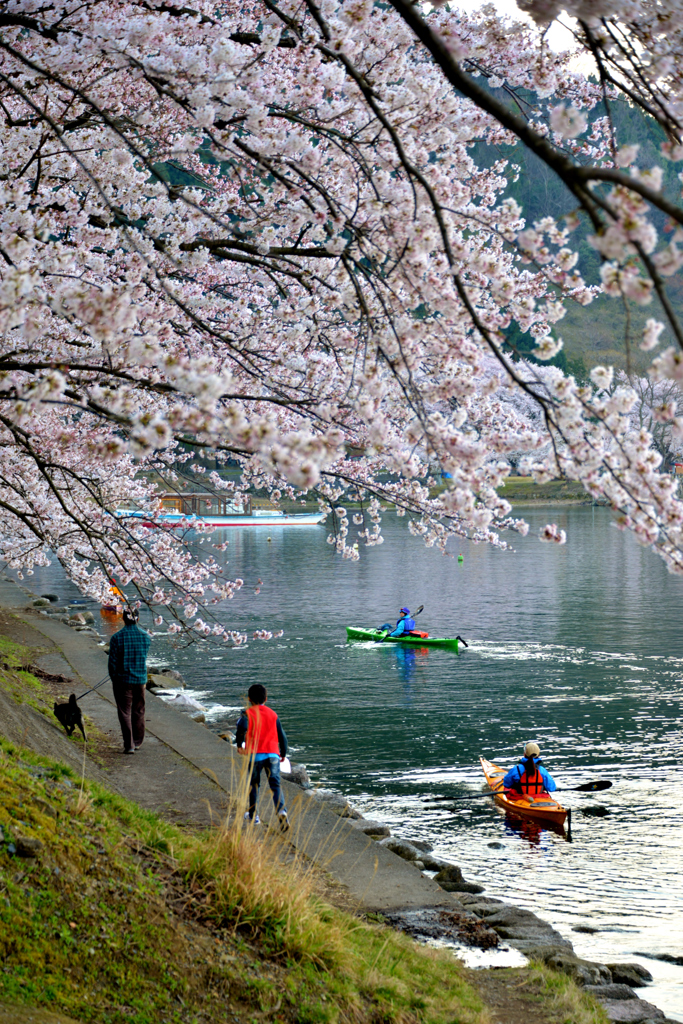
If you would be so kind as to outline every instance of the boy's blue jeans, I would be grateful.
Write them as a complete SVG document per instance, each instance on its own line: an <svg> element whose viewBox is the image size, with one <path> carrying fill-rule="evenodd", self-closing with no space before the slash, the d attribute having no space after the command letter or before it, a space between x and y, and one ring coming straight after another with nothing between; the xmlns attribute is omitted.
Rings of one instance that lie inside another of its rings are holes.
<svg viewBox="0 0 683 1024"><path fill-rule="evenodd" d="M261 772L265 771L272 794L275 807L278 814L286 810L284 798L281 787L280 770L280 761L278 756L272 755L265 759L253 762L250 781L248 813L252 820L256 813L256 807L261 776Z"/></svg>

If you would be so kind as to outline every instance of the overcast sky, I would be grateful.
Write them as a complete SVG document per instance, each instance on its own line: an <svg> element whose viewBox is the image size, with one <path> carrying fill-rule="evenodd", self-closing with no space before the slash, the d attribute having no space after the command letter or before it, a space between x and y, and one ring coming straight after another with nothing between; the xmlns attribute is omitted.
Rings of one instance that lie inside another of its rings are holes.
<svg viewBox="0 0 683 1024"><path fill-rule="evenodd" d="M551 27L548 34L549 44L553 50L559 51L571 48L572 42L572 37L570 32L555 22ZM517 20L530 21L529 17L517 7L515 0L490 0L498 12L509 16ZM469 12L475 11L483 5L484 0L452 0L450 8L459 8ZM570 19L563 15L563 21L570 23Z"/></svg>

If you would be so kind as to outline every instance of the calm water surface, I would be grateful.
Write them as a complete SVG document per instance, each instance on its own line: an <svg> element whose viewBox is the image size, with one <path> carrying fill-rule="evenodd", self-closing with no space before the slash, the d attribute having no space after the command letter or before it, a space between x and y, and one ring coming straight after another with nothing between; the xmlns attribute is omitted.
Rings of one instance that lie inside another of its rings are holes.
<svg viewBox="0 0 683 1024"><path fill-rule="evenodd" d="M683 885L680 874L683 819L682 643L683 579L669 575L660 560L615 529L605 508L569 506L523 510L532 527L528 538L516 538L516 554L462 543L463 563L428 549L408 532L406 523L386 514L386 544L363 552L359 564L341 560L326 542L327 528L229 529L228 569L247 582L243 591L219 611L221 619L238 629L284 628L284 638L226 651L203 645L178 650L163 636L154 637L155 657L179 668L218 719L241 705L251 682L265 682L290 739L295 759L306 763L315 781L347 793L365 813L386 821L398 835L428 839L439 853L460 863L467 879L485 884L486 892L537 912L571 939L578 954L599 961L626 961L639 953L683 955ZM563 788L599 778L612 779L614 789L593 796L568 792L561 798L573 811L573 843L552 832L514 825L486 799L463 804L457 812L425 806L427 796L481 793L480 754L509 767L531 737L540 743L545 763ZM376 626L392 619L402 605L426 605L418 623L433 636L462 635L470 645L462 653L346 643L345 625ZM641 994L683 1022L683 968L637 956L655 977L656 984ZM569 533L564 548L539 543L534 536L546 521L555 521ZM50 569L31 585L57 587L57 570ZM260 597L252 595L258 579L263 580ZM61 581L59 594L74 593Z"/></svg>

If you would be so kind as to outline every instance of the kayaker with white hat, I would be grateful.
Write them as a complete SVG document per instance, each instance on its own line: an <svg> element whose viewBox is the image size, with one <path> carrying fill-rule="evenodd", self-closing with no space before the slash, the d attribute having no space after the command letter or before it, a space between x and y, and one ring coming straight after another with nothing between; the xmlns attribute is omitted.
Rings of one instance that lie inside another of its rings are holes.
<svg viewBox="0 0 683 1024"><path fill-rule="evenodd" d="M524 749L524 756L518 764L508 771L503 780L506 796L513 799L517 796L522 795L536 796L541 794L555 791L557 787L555 781L546 769L542 765L539 745L534 741L528 741Z"/></svg>

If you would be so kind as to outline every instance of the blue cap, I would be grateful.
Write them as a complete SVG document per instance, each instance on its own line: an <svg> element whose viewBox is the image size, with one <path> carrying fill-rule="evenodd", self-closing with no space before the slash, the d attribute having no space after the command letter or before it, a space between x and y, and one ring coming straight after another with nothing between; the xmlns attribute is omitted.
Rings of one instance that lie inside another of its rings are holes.
<svg viewBox="0 0 683 1024"><path fill-rule="evenodd" d="M411 613L410 612L409 608L405 607L400 609L400 613L403 614L408 615Z"/></svg>

